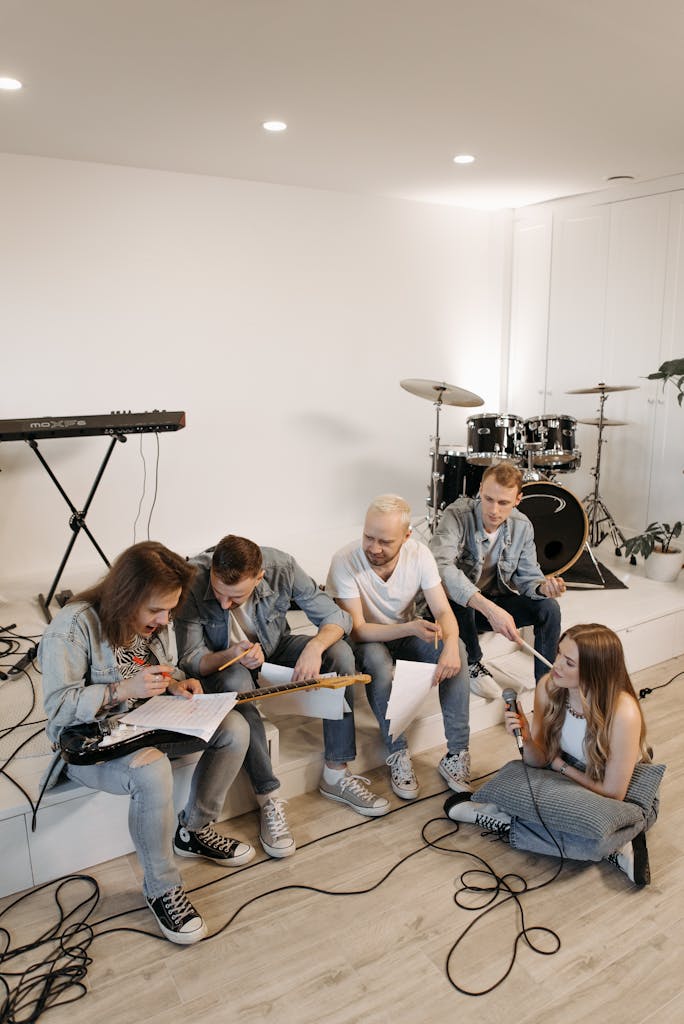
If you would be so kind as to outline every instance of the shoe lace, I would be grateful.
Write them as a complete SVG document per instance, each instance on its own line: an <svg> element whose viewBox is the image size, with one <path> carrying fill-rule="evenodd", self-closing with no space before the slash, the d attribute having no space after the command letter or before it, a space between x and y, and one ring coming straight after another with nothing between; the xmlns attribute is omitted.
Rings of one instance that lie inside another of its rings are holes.
<svg viewBox="0 0 684 1024"><path fill-rule="evenodd" d="M278 839L289 835L289 830L284 811L284 806L287 801L283 799L272 799L263 806L263 812L266 820L266 824L269 831L274 838Z"/></svg>
<svg viewBox="0 0 684 1024"><path fill-rule="evenodd" d="M485 814L477 814L475 820L480 827L488 832L494 832L503 837L507 836L510 832L510 823L503 822L496 818Z"/></svg>
<svg viewBox="0 0 684 1024"><path fill-rule="evenodd" d="M168 916L174 923L179 924L189 917L196 916L196 911L190 902L184 889L182 886L178 886L162 895L162 899L163 905Z"/></svg>
<svg viewBox="0 0 684 1024"><path fill-rule="evenodd" d="M389 755L386 760L387 765L391 768L392 775L400 782L413 782L415 779L415 775L408 750L404 748Z"/></svg>
<svg viewBox="0 0 684 1024"><path fill-rule="evenodd" d="M201 829L196 831L195 836L206 846L212 849L222 852L229 852L229 848L233 840L218 833L213 827L210 822Z"/></svg>
<svg viewBox="0 0 684 1024"><path fill-rule="evenodd" d="M366 786L370 785L370 779L365 777L348 773L341 779L340 788L342 792L348 789L351 793L366 799L371 799L372 795Z"/></svg>
<svg viewBox="0 0 684 1024"><path fill-rule="evenodd" d="M483 664L483 663L479 661L472 666L471 665L472 670L470 674L473 676L478 676L480 675L489 676L491 675Z"/></svg>
<svg viewBox="0 0 684 1024"><path fill-rule="evenodd" d="M456 754L446 755L444 762L445 766L450 773L465 776L469 775L470 767L470 755L468 750L464 750Z"/></svg>

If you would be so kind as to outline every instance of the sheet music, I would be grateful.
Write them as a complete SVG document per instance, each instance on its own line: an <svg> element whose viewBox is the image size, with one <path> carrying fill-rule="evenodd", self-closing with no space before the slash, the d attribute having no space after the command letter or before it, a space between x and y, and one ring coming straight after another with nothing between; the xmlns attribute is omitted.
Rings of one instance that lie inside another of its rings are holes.
<svg viewBox="0 0 684 1024"><path fill-rule="evenodd" d="M433 663L413 662L397 660L386 717L389 724L389 731L392 739L397 739L405 730L416 715L418 710L431 690L436 667Z"/></svg>
<svg viewBox="0 0 684 1024"><path fill-rule="evenodd" d="M184 733L208 741L226 714L235 706L236 693L220 693L218 694L196 694L189 699L184 697L165 695L156 696L121 717L121 722L149 729L161 729Z"/></svg>
<svg viewBox="0 0 684 1024"><path fill-rule="evenodd" d="M341 720L345 710L350 711L349 706L344 698L345 689L341 687L336 689L321 689L309 691L295 691L287 694L267 698L260 706L266 716L272 711L276 714L298 714L308 717ZM285 666L281 666L265 662L260 669L260 680L263 686L282 685L292 680L293 669ZM335 678L334 673L320 675L320 678Z"/></svg>

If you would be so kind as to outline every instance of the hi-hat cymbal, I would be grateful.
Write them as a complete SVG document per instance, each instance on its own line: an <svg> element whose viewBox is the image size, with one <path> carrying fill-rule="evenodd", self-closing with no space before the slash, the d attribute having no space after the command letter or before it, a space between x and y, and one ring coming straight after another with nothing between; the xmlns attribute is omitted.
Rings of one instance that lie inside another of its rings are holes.
<svg viewBox="0 0 684 1024"><path fill-rule="evenodd" d="M565 394L591 394L617 392L621 391L634 390L639 388L639 386L635 385L612 386L601 382L595 387L574 389L566 391Z"/></svg>
<svg viewBox="0 0 684 1024"><path fill-rule="evenodd" d="M604 418L603 421L603 426L615 426L628 425L628 421L620 421L620 420ZM599 426L600 422L599 418L595 418L591 419L579 419L578 422L583 424L595 426Z"/></svg>
<svg viewBox="0 0 684 1024"><path fill-rule="evenodd" d="M413 394L431 401L453 406L470 407L480 406L484 404L484 399L474 393L458 387L442 382L424 379L405 379L399 382L402 388Z"/></svg>

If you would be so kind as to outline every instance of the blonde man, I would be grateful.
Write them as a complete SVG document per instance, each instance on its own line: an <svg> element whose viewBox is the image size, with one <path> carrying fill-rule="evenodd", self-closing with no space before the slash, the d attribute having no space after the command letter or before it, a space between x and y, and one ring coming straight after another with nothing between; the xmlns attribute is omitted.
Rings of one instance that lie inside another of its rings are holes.
<svg viewBox="0 0 684 1024"><path fill-rule="evenodd" d="M459 639L458 626L443 588L435 560L428 548L411 537L409 504L398 495L381 495L372 502L366 514L362 539L350 543L333 556L325 589L352 618L351 640L359 670L373 676L366 693L383 735L394 793L404 799L414 799L419 791L405 736L390 739L386 714L391 689L394 664L398 658L435 664L433 683L438 686L448 750L437 768L454 792L469 792L469 689L465 650ZM435 621L424 619L416 615L416 601L422 594Z"/></svg>

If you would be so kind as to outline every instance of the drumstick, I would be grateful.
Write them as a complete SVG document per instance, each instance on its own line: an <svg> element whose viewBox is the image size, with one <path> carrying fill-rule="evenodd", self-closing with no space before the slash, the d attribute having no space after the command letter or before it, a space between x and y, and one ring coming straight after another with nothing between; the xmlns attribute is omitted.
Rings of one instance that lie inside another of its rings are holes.
<svg viewBox="0 0 684 1024"><path fill-rule="evenodd" d="M520 644L526 649L535 657L552 670L554 665L539 653L531 646L521 639Z"/></svg>
<svg viewBox="0 0 684 1024"><path fill-rule="evenodd" d="M242 659L256 647L258 642L254 642L250 647L243 651L237 656L233 658L217 669L216 671L222 671Z"/></svg>

